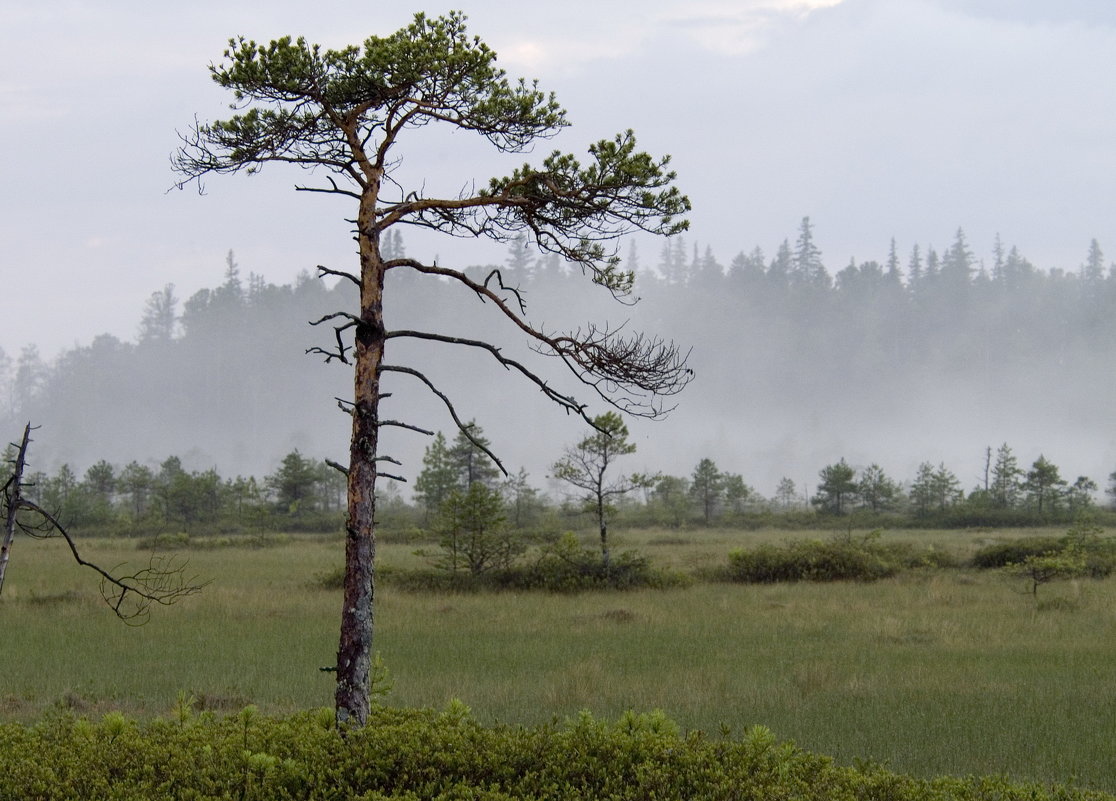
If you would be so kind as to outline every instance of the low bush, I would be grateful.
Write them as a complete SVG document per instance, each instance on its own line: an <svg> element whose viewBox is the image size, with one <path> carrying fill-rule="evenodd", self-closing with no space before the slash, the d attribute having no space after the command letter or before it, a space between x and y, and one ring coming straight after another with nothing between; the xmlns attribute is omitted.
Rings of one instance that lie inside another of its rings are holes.
<svg viewBox="0 0 1116 801"><path fill-rule="evenodd" d="M213 550L225 548L263 548L287 545L293 541L291 535L284 533L279 534L261 531L231 535L216 535L192 536L185 532L163 533L136 540L136 550L147 551L186 550Z"/></svg>
<svg viewBox="0 0 1116 801"><path fill-rule="evenodd" d="M1088 522L1079 522L1070 528L1064 536L1059 538L1043 537L1019 539L993 544L981 549L971 559L972 566L982 569L994 569L1026 564L1030 560L1071 555L1083 562L1082 574L1094 578L1104 578L1116 571L1116 537L1102 537L1103 529Z"/></svg>
<svg viewBox="0 0 1116 801"><path fill-rule="evenodd" d="M479 725L460 702L453 702L443 711L376 708L365 728L338 731L331 710L318 710L284 718L263 718L251 706L232 716L177 714L173 720L140 725L114 712L95 723L66 714L30 727L0 725L0 750L6 755L0 777L0 798L45 801L80 798L145 799L365 799L509 801L516 799L597 800L794 798L803 801L835 799L1048 801L1111 801L1113 796L1077 788L1014 783L1002 778L915 779L875 765L844 766L776 739L765 727L754 726L738 738L710 739L700 732L683 733L661 713L624 715L614 722L595 719L587 713L567 722L530 728Z"/></svg>
<svg viewBox="0 0 1116 801"><path fill-rule="evenodd" d="M1116 570L1116 538L1102 536L1105 530L1089 521L1080 521L1070 528L1060 542L1064 552L1072 552L1080 555L1084 563L1084 574L1094 578L1106 578Z"/></svg>
<svg viewBox="0 0 1116 801"><path fill-rule="evenodd" d="M1039 557L1058 552L1063 548L1060 538L1046 537L1035 537L995 543L979 549L971 558L971 566L980 569L999 569L1011 564L1021 563L1029 557Z"/></svg>
<svg viewBox="0 0 1116 801"><path fill-rule="evenodd" d="M540 548L534 560L477 573L461 570L395 570L380 574L391 584L410 591L468 592L475 591L538 591L568 593L592 590L631 590L643 588L657 589L688 585L692 580L689 576L652 565L649 559L633 551L614 554L606 565L599 551L582 547L573 534L567 534Z"/></svg>
<svg viewBox="0 0 1116 801"><path fill-rule="evenodd" d="M751 550L735 550L729 554L729 565L726 578L733 581L749 583L765 583L803 581L873 581L895 575L903 568L916 562L913 549L902 545L884 545L879 542L879 531L863 536L840 535L825 541L796 541L779 546L767 544Z"/></svg>

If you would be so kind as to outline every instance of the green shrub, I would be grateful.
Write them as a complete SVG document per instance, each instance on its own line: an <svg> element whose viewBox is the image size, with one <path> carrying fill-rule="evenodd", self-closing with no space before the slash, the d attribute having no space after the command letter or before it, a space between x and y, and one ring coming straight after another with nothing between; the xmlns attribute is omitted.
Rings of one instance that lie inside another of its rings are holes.
<svg viewBox="0 0 1116 801"><path fill-rule="evenodd" d="M826 541L794 541L781 546L764 545L752 550L736 550L730 553L727 577L733 581L749 583L766 583L800 581L873 581L894 575L912 559L909 549L898 545L884 546L879 543L879 531L860 537L840 535Z"/></svg>
<svg viewBox="0 0 1116 801"><path fill-rule="evenodd" d="M582 547L574 535L568 534L542 548L533 562L492 570L479 574L430 570L400 570L381 574L388 582L405 590L419 592L539 591L567 593L594 590L626 590L685 586L692 581L689 576L653 566L648 558L632 551L614 554L606 566L598 550Z"/></svg>
<svg viewBox="0 0 1116 801"><path fill-rule="evenodd" d="M617 721L603 721L586 713L566 722L530 728L479 725L462 703L453 701L444 711L375 708L366 727L339 732L328 709L283 718L266 718L251 707L223 719L207 713L140 725L112 712L99 722L62 716L31 727L0 725L0 751L6 756L0 775L0 799L58 800L104 798L126 801L166 798L187 799L416 799L508 801L515 799L642 801L649 798L694 800L791 798L807 801L835 799L888 799L892 801L1024 801L1111 801L1113 796L1075 788L1017 784L1001 778L948 778L921 780L891 772L877 765L839 766L827 757L807 753L756 725L737 738L709 738L700 732L684 733L661 713L623 715Z"/></svg>
<svg viewBox="0 0 1116 801"><path fill-rule="evenodd" d="M971 560L971 566L981 569L999 569L1011 564L1018 564L1033 556L1043 556L1055 553L1062 549L1062 539L1047 537L1035 537L1002 542L983 547L974 554Z"/></svg>
<svg viewBox="0 0 1116 801"><path fill-rule="evenodd" d="M1116 537L1102 537L1103 529L1089 521L1080 521L1074 525L1060 541L1064 551L1072 551L1080 555L1084 562L1084 574L1093 578L1106 578L1116 570Z"/></svg>
<svg viewBox="0 0 1116 801"><path fill-rule="evenodd" d="M998 569L1013 565L1022 565L1033 559L1059 556L1071 551L1085 561L1082 574L1094 578L1104 578L1116 571L1116 537L1102 537L1103 529L1088 522L1079 522L1070 528L1062 538L1042 537L1019 539L994 544L981 549L971 559L972 566L983 569Z"/></svg>

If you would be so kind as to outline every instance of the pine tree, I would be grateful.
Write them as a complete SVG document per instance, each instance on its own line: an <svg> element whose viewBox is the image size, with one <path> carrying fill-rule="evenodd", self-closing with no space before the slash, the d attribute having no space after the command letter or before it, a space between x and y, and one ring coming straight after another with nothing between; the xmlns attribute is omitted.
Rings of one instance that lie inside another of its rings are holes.
<svg viewBox="0 0 1116 801"><path fill-rule="evenodd" d="M701 510L704 524L709 526L723 498L725 476L717 467L713 460L708 458L702 458L696 467L692 475L690 485L690 494Z"/></svg>
<svg viewBox="0 0 1116 801"><path fill-rule="evenodd" d="M821 258L821 252L814 243L813 228L810 219L807 215L802 219L799 236L794 251L791 274L796 284L822 288L826 288L830 285L830 281Z"/></svg>
<svg viewBox="0 0 1116 801"><path fill-rule="evenodd" d="M1025 473L1019 468L1017 460L1006 441L997 449L996 458L991 471L991 479L989 490L993 505L998 508L1005 509L1014 509L1018 504L1020 489L1020 479Z"/></svg>
<svg viewBox="0 0 1116 801"><path fill-rule="evenodd" d="M784 511L788 511L793 508L798 504L798 494L796 485L794 481L788 477L783 477L778 484L775 495L776 500Z"/></svg>
<svg viewBox="0 0 1116 801"><path fill-rule="evenodd" d="M494 488L500 480L501 474L491 456L490 442L483 434L483 429L473 421L469 421L464 430L459 430L454 442L449 451L450 459L456 471L458 487L466 489L476 483L481 483L490 488Z"/></svg>
<svg viewBox="0 0 1116 801"><path fill-rule="evenodd" d="M854 469L842 458L839 462L825 467L819 472L818 494L812 499L812 503L825 512L840 515L846 513L857 496L858 488Z"/></svg>
<svg viewBox="0 0 1116 801"><path fill-rule="evenodd" d="M1104 279L1104 255L1096 238L1091 240L1086 262L1081 267L1081 275L1082 279L1090 284L1096 284Z"/></svg>
<svg viewBox="0 0 1116 801"><path fill-rule="evenodd" d="M442 433L438 432L431 443L425 450L422 463L422 468L415 480L415 500L422 505L427 519L431 519L451 492L456 489L464 489L465 485L460 479L458 467Z"/></svg>
<svg viewBox="0 0 1116 801"><path fill-rule="evenodd" d="M857 486L857 491L861 502L872 511L876 513L894 508L900 493L899 485L888 477L879 465L873 463L863 471Z"/></svg>
<svg viewBox="0 0 1116 801"><path fill-rule="evenodd" d="M1023 488L1027 494L1028 500L1037 513L1041 516L1054 513L1057 509L1058 504L1066 490L1067 482L1061 478L1059 468L1040 454L1026 475Z"/></svg>
<svg viewBox="0 0 1116 801"><path fill-rule="evenodd" d="M610 564L610 546L608 534L608 523L613 501L639 488L650 486L651 478L638 475L615 475L615 460L636 452L636 445L628 441L629 430L618 413L609 412L594 418L594 433L581 440L577 445L566 448L563 456L551 468L554 477L569 484L583 492L582 499L594 515L598 524L602 561L606 567Z"/></svg>

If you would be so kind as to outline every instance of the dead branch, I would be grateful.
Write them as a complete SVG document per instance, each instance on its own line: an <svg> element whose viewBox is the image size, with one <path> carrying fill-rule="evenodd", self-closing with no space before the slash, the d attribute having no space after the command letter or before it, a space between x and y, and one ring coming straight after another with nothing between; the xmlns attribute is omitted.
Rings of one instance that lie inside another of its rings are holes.
<svg viewBox="0 0 1116 801"><path fill-rule="evenodd" d="M341 464L333 460L328 459L324 460L326 465L340 472L347 477L349 474L349 469Z"/></svg>
<svg viewBox="0 0 1116 801"><path fill-rule="evenodd" d="M426 385L431 392L441 399L446 406L456 426L471 443L486 454L497 466L506 478L509 474L502 463L494 453L470 433L472 426L463 422L458 415L452 401L440 390L434 385L432 381L419 371L412 368L390 365L382 365L380 370L408 374L417 378Z"/></svg>
<svg viewBox="0 0 1116 801"><path fill-rule="evenodd" d="M117 575L82 557L72 536L55 516L37 504L22 497L22 476L26 463L26 455L33 427L27 423L12 475L6 484L3 499L6 523L4 556L0 564L0 590L12 538L16 529L29 536L40 539L58 536L63 537L76 563L92 570L100 576L100 591L105 602L121 620L130 625L141 625L148 621L152 604L169 605L184 597L198 593L209 582L199 582L197 575L186 579L187 560L153 554L146 566L126 575Z"/></svg>
<svg viewBox="0 0 1116 801"><path fill-rule="evenodd" d="M553 388L543 379L520 362L505 356L499 348L485 341L411 330L401 330L386 333L385 338L405 337L465 346L487 351L506 369L517 371L537 386L546 397L567 411L583 418L588 424L592 425L592 419L587 414L585 405L578 402L573 397L562 394ZM393 368L397 371L402 371L402 368ZM383 369L389 369L386 365ZM443 401L449 402L443 397Z"/></svg>
<svg viewBox="0 0 1116 801"><path fill-rule="evenodd" d="M346 271L338 270L327 268L322 265L317 265L316 269L319 271L319 278L323 277L327 275L343 278L351 281L359 287L361 286L360 278Z"/></svg>
<svg viewBox="0 0 1116 801"><path fill-rule="evenodd" d="M394 420L381 420L376 425L383 427L388 426L401 428L417 432L429 436L434 436L435 432L410 424Z"/></svg>
<svg viewBox="0 0 1116 801"><path fill-rule="evenodd" d="M510 287L504 284L502 275L500 269L493 269L485 279L483 285L487 288L493 277L495 277L500 290L511 293L516 299L521 314L526 315L527 309L526 303L518 287Z"/></svg>
<svg viewBox="0 0 1116 801"><path fill-rule="evenodd" d="M579 329L571 334L544 338L544 342L551 354L559 356L581 382L591 387L605 400L628 414L653 419L661 418L675 407L664 407L662 399L679 394L693 378L693 370L687 366L689 351L683 354L673 342L640 334L622 335L623 326L613 329L590 325L583 331ZM548 353L536 343L533 347L538 353Z"/></svg>
<svg viewBox="0 0 1116 801"><path fill-rule="evenodd" d="M340 318L346 321L342 325L334 325L334 332L337 348L335 352L318 347L307 348L305 352L323 355L327 364L335 359L346 365L350 364L347 355L349 348L343 341L342 336L345 331L363 324L360 318L345 312L334 312L314 321L310 321L310 325L317 326L331 320Z"/></svg>

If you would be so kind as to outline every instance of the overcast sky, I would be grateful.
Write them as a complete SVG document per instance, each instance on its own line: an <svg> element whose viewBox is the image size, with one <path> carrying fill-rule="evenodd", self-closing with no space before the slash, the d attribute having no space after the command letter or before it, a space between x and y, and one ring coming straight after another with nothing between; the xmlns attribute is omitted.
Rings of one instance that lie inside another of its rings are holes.
<svg viewBox="0 0 1116 801"><path fill-rule="evenodd" d="M1116 189L1116 3L1081 0L761 0L523 3L483 0L444 6L349 1L197 2L7 0L0 8L0 345L12 356L32 341L48 356L102 332L133 339L145 297L171 281L182 298L221 281L226 251L234 250L243 269L282 283L319 263L346 266L352 250L341 203L289 191L298 176L277 167L257 177L225 176L208 181L208 195L174 191L168 157L192 120L221 117L227 100L205 71L233 34L265 41L288 33L337 47L396 30L420 8L434 15L462 5L473 30L492 46L511 75L533 77L558 94L574 125L557 144L571 150L631 126L651 153L672 153L680 185L693 201L691 241L710 245L723 263L758 244L770 255L808 214L831 273L853 258L882 260L893 235L904 258L914 243L944 249L962 226L978 256L987 258L997 232L1041 267L1077 268L1094 236L1116 257L1113 196ZM452 188L497 171L464 142L406 151L406 170ZM486 259L460 250L464 263Z"/></svg>

